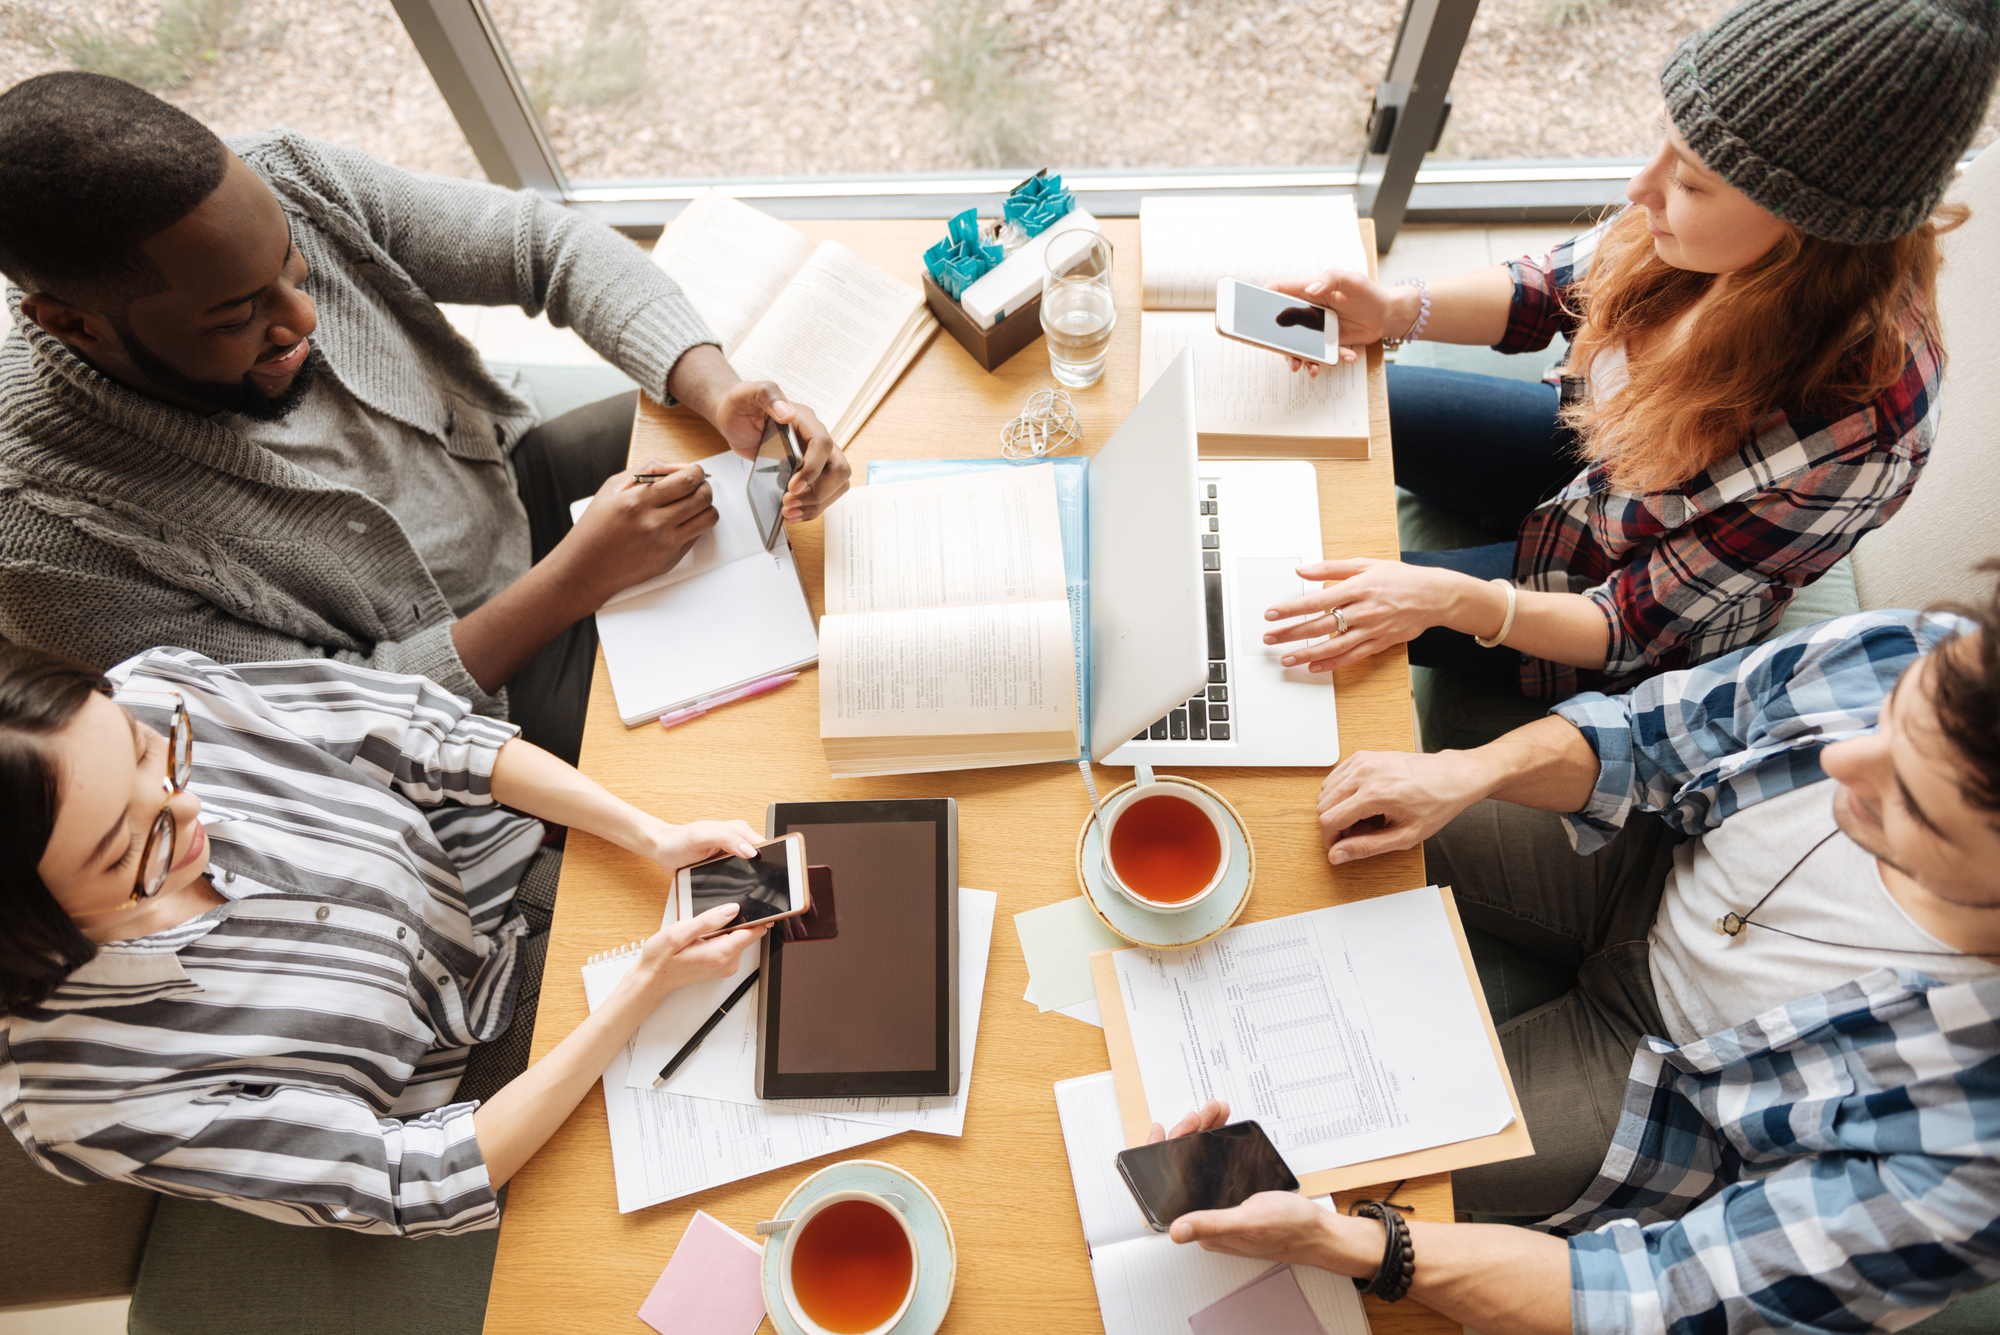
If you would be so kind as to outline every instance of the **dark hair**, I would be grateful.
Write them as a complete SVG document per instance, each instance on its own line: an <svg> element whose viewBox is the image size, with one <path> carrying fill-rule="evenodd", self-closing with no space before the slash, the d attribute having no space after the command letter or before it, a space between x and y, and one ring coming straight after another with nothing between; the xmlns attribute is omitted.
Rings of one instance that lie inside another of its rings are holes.
<svg viewBox="0 0 2000 1335"><path fill-rule="evenodd" d="M19 1014L41 1003L67 975L95 956L97 948L79 929L44 884L38 870L57 816L59 775L45 739L69 725L93 693L109 690L103 675L77 662L0 640L0 851L0 983L0 1016Z"/></svg>
<svg viewBox="0 0 2000 1335"><path fill-rule="evenodd" d="M1979 606L1954 605L1938 608L1966 618L1974 624L1974 633L1956 637L1931 656L1931 699L1942 734L1951 740L1962 761L1967 797L1988 812L2000 812L2000 583ZM2000 560L1987 560L1977 568L1986 574L2000 575Z"/></svg>
<svg viewBox="0 0 2000 1335"><path fill-rule="evenodd" d="M29 292L44 292L69 302L122 312L134 297L157 288L162 279L138 247L174 224L211 195L223 180L230 156L219 138L194 118L141 88L105 75L68 71L32 77L0 95L0 263L0 272Z"/></svg>

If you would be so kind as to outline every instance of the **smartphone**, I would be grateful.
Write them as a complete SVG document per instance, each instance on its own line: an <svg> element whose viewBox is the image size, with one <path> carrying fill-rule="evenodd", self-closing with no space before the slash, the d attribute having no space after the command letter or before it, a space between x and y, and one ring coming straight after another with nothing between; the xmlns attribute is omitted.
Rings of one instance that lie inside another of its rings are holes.
<svg viewBox="0 0 2000 1335"><path fill-rule="evenodd" d="M1116 1156L1117 1167L1131 1190L1150 1229L1162 1233L1182 1214L1203 1210L1232 1208L1263 1191L1298 1191L1300 1184L1256 1121L1249 1120L1122 1151Z"/></svg>
<svg viewBox="0 0 2000 1335"><path fill-rule="evenodd" d="M675 878L679 921L685 921L727 903L738 904L739 912L722 931L764 922L802 917L812 909L803 835L791 834L759 845L755 858L727 855L681 869Z"/></svg>
<svg viewBox="0 0 2000 1335"><path fill-rule="evenodd" d="M1264 288L1225 277L1218 282L1215 309L1217 332L1223 336L1286 355L1335 366L1339 358L1338 317L1331 311Z"/></svg>
<svg viewBox="0 0 2000 1335"><path fill-rule="evenodd" d="M830 866L809 866L807 870L810 907L805 916L783 920L775 929L787 943L837 939L838 934L837 908L833 889L832 870Z"/></svg>
<svg viewBox="0 0 2000 1335"><path fill-rule="evenodd" d="M783 498L788 484L799 467L801 456L795 432L789 425L767 418L766 426L746 484L747 495L756 527L766 549L773 548L783 527Z"/></svg>

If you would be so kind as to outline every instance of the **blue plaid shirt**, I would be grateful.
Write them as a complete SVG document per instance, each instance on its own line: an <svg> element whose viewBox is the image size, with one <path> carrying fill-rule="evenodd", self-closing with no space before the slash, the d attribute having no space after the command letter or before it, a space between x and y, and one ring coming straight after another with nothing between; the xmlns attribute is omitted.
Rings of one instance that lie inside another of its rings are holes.
<svg viewBox="0 0 2000 1335"><path fill-rule="evenodd" d="M1637 1052L1612 1150L1584 1197L1542 1226L1570 1241L1573 1327L1578 1331L1701 1332L1778 1328L1847 1333L1909 1323L1960 1294L2000 1279L2000 976L1948 987L1915 972L1884 968L1682 1047L1649 1037ZM1641 685L1624 697L1580 696L1556 709L1585 733L1602 765L1588 808L1569 819L1579 852L1601 846L1634 808L1658 810L1678 829L1696 836L1756 802L1825 777L1817 756L1827 744L1873 729L1881 703L1905 667L1965 625L1952 618L1898 612L1851 615Z"/></svg>

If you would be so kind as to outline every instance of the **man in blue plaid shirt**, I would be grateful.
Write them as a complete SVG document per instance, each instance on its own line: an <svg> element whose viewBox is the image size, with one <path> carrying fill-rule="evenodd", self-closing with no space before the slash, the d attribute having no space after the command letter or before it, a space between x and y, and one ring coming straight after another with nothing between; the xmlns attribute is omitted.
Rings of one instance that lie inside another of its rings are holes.
<svg viewBox="0 0 2000 1335"><path fill-rule="evenodd" d="M2000 1275L2000 589L1985 608L1959 615L1877 612L1845 617L1643 684L1625 696L1585 695L1476 752L1354 755L1328 776L1319 809L1336 863L1424 841L1432 877L1455 888L1465 920L1576 970L1575 990L1502 1026L1502 1043L1537 1150L1530 1158L1453 1175L1460 1210L1539 1221L1535 1227L1411 1223L1412 1298L1490 1335L1512 1332L1900 1328ZM1234 1210L1184 1216L1174 1239L1372 1278L1383 1263L1384 1227L1270 1192ZM1227 1115L1213 1105L1177 1130Z"/></svg>

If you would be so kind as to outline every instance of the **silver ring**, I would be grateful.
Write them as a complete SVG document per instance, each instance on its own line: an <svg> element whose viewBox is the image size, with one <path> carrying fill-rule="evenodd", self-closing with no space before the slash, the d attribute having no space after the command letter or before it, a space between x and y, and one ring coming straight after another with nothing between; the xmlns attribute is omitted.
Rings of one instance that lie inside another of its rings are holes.
<svg viewBox="0 0 2000 1335"><path fill-rule="evenodd" d="M1335 637L1343 636L1348 632L1349 626L1343 610L1339 608L1333 608L1332 614L1336 622L1336 630Z"/></svg>

